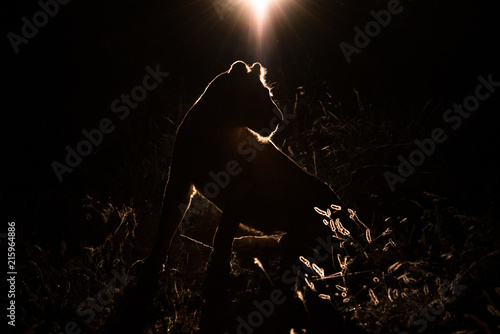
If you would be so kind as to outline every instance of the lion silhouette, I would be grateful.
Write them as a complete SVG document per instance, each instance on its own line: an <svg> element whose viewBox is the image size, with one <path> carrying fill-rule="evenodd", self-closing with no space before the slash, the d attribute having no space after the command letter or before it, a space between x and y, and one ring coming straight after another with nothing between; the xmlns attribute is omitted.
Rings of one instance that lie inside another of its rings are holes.
<svg viewBox="0 0 500 334"><path fill-rule="evenodd" d="M341 204L340 200L330 187L305 171L275 146L271 139L283 117L281 112L272 99L271 90L265 80L266 69L257 62L250 66L242 61L235 61L228 70L215 77L186 115L178 129L174 145L168 181L165 190L159 228L154 246L147 260L148 265L158 269L164 263L173 238L196 190L222 211L222 217L214 238L207 276L229 274L232 245L235 234L240 223L267 233L279 230L288 233L283 248L295 253L312 241L325 229L313 207L328 207L332 204ZM340 210L345 222L349 220Z"/></svg>
<svg viewBox="0 0 500 334"><path fill-rule="evenodd" d="M296 259L304 249L316 246L318 235L331 234L331 229L324 225L314 207L327 208L332 204L341 205L341 201L329 186L304 170L278 149L272 141L272 137L278 130L284 116L272 99L271 90L265 80L266 69L257 62L250 66L242 61L235 61L228 70L215 77L185 116L176 133L168 179L164 194L161 215L155 243L144 265L135 291L129 299L120 324L122 330L129 330L133 327L139 328L146 317L146 307L154 297L157 275L165 261L173 239L195 193L200 193L222 211L222 217L214 237L205 284L205 298L207 303L218 304L217 299L230 272L230 261L233 239L240 223L266 233L278 231L287 232L280 242L283 258ZM339 218L348 230L354 226L344 210L338 210L331 215L333 219Z"/></svg>

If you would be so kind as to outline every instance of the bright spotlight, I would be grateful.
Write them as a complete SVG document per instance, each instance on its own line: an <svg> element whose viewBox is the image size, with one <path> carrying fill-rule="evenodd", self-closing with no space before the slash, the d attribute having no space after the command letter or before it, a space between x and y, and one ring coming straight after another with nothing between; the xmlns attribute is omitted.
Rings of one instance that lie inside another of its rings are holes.
<svg viewBox="0 0 500 334"><path fill-rule="evenodd" d="M271 0L248 0L253 8L257 22L262 24L266 18L270 1Z"/></svg>
<svg viewBox="0 0 500 334"><path fill-rule="evenodd" d="M281 4L286 0L214 0L214 7L222 22L229 12L237 12L232 14L236 19L231 22L247 25L248 29L248 43L250 48L254 50L256 59L262 62L272 52L271 49L274 42L274 31L273 26L277 24L272 22L276 18L276 14L282 14ZM287 0L289 3L291 0Z"/></svg>
<svg viewBox="0 0 500 334"><path fill-rule="evenodd" d="M258 46L261 46L263 37L264 37L264 32L269 24L270 19L269 15L271 4L274 0L246 0L247 6L251 9L253 18L250 20L254 23L251 24L253 32L253 34L257 41Z"/></svg>

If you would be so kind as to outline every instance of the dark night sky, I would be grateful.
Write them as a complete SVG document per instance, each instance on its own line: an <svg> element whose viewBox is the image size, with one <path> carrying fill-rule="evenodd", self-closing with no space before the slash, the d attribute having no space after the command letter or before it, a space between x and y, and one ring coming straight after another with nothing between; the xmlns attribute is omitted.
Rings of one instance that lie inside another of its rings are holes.
<svg viewBox="0 0 500 334"><path fill-rule="evenodd" d="M496 78L498 53L496 49L498 25L495 14L487 1L403 1L403 12L392 16L390 24L347 64L339 47L339 42L353 43L355 25L361 27L372 19L369 11L387 8L387 1L302 1L282 0L282 14L275 15L272 29L274 36L265 46L266 58L257 59L248 38L249 24L246 18L230 14L221 22L211 1L72 1L59 7L59 12L15 54L7 38L3 40L4 63L7 68L4 113L7 117L7 164L4 175L12 189L30 188L39 183L49 187L60 187L50 167L51 161L64 158L64 146L80 140L82 129L91 127L110 114L109 103L142 80L147 65L160 64L161 69L171 74L149 102L154 104L162 93L175 99L180 92L195 99L214 75L227 69L232 60L241 59L251 62L259 60L270 69L271 77L280 68L291 89L312 80L327 80L335 92L351 92L354 87L372 103L383 105L390 101L399 106L397 113L404 116L406 104L418 110L431 98L446 105L461 100L474 89L478 75L492 73ZM35 1L7 1L3 11L5 37L8 32L20 33L23 16L30 18L41 8ZM473 134L489 135L477 140L483 145L492 141L497 112L494 103L498 96L484 103Z"/></svg>

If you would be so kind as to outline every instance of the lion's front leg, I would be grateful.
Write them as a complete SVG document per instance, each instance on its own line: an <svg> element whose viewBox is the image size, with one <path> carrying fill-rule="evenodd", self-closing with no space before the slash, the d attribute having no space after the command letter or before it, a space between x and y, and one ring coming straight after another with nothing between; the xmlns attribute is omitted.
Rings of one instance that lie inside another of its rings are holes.
<svg viewBox="0 0 500 334"><path fill-rule="evenodd" d="M183 218L191 203L191 199L194 192L194 187L191 182L176 177L173 173L166 187L164 195L160 221L155 243L146 262L148 269L158 272L166 260L167 254L173 239Z"/></svg>
<svg viewBox="0 0 500 334"><path fill-rule="evenodd" d="M231 268L230 264L232 249L232 245L235 234L239 225L239 221L232 215L228 213L223 213L222 216L221 221L215 235L213 243L213 248L208 265L207 272L207 277L205 283L205 296L208 301L215 300L219 300L224 297L227 286Z"/></svg>

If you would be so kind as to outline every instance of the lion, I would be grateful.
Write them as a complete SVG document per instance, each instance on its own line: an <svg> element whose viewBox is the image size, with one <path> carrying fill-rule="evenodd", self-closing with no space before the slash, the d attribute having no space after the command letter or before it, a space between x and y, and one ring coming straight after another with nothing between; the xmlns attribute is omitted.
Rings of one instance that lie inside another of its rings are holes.
<svg viewBox="0 0 500 334"><path fill-rule="evenodd" d="M155 243L146 260L142 262L143 268L135 291L125 307L121 328L128 330L144 321L145 308L153 298L158 274L165 262L173 240L196 191L211 202L223 213L215 234L205 282L205 303L219 304L218 299L230 275L230 262L233 241L240 223L265 233L280 231L287 233L279 242L282 258L296 260L303 250L317 245L317 236L331 234L331 227L324 225L317 208L327 209L333 204L337 207L344 204L327 184L307 172L279 149L272 141L273 135L284 125L283 114L272 98L272 91L266 80L266 69L258 62L250 66L242 61L235 61L230 69L216 76L186 114L176 133L167 183L165 188L160 220ZM339 218L348 230L354 231L355 226L345 210L333 210L331 219Z"/></svg>
<svg viewBox="0 0 500 334"><path fill-rule="evenodd" d="M273 143L272 138L283 118L283 114L273 100L271 90L265 79L266 70L259 62L250 66L242 61L235 61L228 70L216 76L206 88L204 92L187 113L176 133L168 179L164 194L160 223L155 243L146 262L150 266L157 269L165 262L170 245L195 193L200 193L222 211L222 217L213 241L213 249L209 263L207 279L212 275L222 276L229 273L233 239L240 223L267 233L278 231L286 232L282 248L294 255L298 254L300 249L314 241L318 234L327 233L314 207L327 208L332 204L342 204L341 200L329 186L307 172L286 155ZM343 211L338 211L344 222L350 221Z"/></svg>

